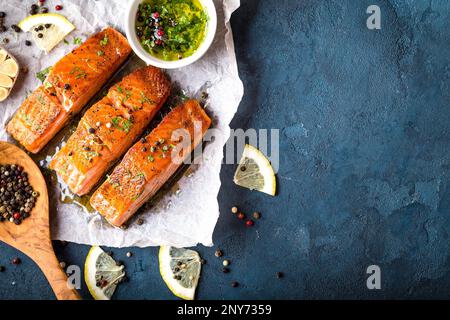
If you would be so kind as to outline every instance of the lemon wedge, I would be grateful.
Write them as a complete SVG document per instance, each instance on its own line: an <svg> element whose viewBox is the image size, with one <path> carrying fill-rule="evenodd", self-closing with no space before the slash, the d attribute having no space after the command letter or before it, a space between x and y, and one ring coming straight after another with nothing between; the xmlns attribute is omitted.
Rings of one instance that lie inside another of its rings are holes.
<svg viewBox="0 0 450 320"><path fill-rule="evenodd" d="M6 88L0 87L0 102L4 101L8 96L9 95L9 91Z"/></svg>
<svg viewBox="0 0 450 320"><path fill-rule="evenodd" d="M85 281L89 291L95 300L110 300L117 286L125 276L124 265L119 266L109 254L105 253L99 246L93 246L89 252L85 262L85 269L84 271Z"/></svg>
<svg viewBox="0 0 450 320"><path fill-rule="evenodd" d="M251 190L257 190L273 196L276 194L276 180L274 171L269 161L263 153L253 146L246 144L238 166L234 176L234 183Z"/></svg>
<svg viewBox="0 0 450 320"><path fill-rule="evenodd" d="M193 300L195 296L195 293L200 275L201 269L201 260L199 254L195 251L187 249L168 246L161 246L159 252L159 260L160 274L171 292L176 296L185 300Z"/></svg>
<svg viewBox="0 0 450 320"><path fill-rule="evenodd" d="M8 54L5 50L0 48L0 63L6 60L7 56L8 56Z"/></svg>
<svg viewBox="0 0 450 320"><path fill-rule="evenodd" d="M46 14L38 14L29 16L22 20L18 25L24 32L31 32L34 40L38 47L48 53L58 44L71 32L75 29L75 26L63 16L59 14L48 13Z"/></svg>

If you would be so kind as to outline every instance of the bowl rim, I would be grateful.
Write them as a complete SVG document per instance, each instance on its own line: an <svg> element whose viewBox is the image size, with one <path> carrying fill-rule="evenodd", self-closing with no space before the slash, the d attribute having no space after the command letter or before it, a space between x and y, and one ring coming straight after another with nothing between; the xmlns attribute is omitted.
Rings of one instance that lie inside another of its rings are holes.
<svg viewBox="0 0 450 320"><path fill-rule="evenodd" d="M153 56L146 52L140 43L135 31L135 19L139 4L146 0L131 0L127 8L125 28L126 36L131 47L136 54L148 64L165 69L171 69L180 68L191 64L200 59L209 49L215 37L217 26L217 13L213 0L198 0L203 7L209 18L207 24L207 32L203 41L194 53L190 56L179 60L169 61L162 60Z"/></svg>

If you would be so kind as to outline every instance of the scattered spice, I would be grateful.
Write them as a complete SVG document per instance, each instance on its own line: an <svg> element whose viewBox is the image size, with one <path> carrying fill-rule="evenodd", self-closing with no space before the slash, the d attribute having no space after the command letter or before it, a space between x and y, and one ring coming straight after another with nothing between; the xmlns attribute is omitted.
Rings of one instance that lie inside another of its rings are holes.
<svg viewBox="0 0 450 320"><path fill-rule="evenodd" d="M5 267L1 265L0 266L0 272L4 272L5 271Z"/></svg>
<svg viewBox="0 0 450 320"><path fill-rule="evenodd" d="M127 252L126 255L128 258L132 257L132 253L131 252Z"/></svg>
<svg viewBox="0 0 450 320"><path fill-rule="evenodd" d="M252 227L254 225L254 221L252 220L247 220L245 224L247 225L245 226Z"/></svg>
<svg viewBox="0 0 450 320"><path fill-rule="evenodd" d="M63 9L63 6L61 5L56 5L55 8L56 11L59 11Z"/></svg>
<svg viewBox="0 0 450 320"><path fill-rule="evenodd" d="M144 220L140 218L140 219L137 220L137 224L139 225L143 225L144 224Z"/></svg>
<svg viewBox="0 0 450 320"><path fill-rule="evenodd" d="M30 14L33 15L37 14L39 9L38 5L34 4L31 5Z"/></svg>
<svg viewBox="0 0 450 320"><path fill-rule="evenodd" d="M13 24L12 26L11 24L11 28L17 33L20 33L22 30L18 26Z"/></svg>
<svg viewBox="0 0 450 320"><path fill-rule="evenodd" d="M88 132L91 134L94 134L96 132L95 128L89 128Z"/></svg>
<svg viewBox="0 0 450 320"><path fill-rule="evenodd" d="M231 211L234 215L235 214L238 212L238 208L235 206L234 205L231 209Z"/></svg>
<svg viewBox="0 0 450 320"><path fill-rule="evenodd" d="M215 252L215 256L218 257L219 257L223 256L223 252L220 250L216 250Z"/></svg>
<svg viewBox="0 0 450 320"><path fill-rule="evenodd" d="M230 269L225 267L225 268L222 269L222 272L225 273L229 273L230 271Z"/></svg>
<svg viewBox="0 0 450 320"><path fill-rule="evenodd" d="M226 266L224 267L229 266L230 262L229 260L224 260L223 262L223 266Z"/></svg>
<svg viewBox="0 0 450 320"><path fill-rule="evenodd" d="M32 42L28 40L26 40L25 43L26 46L31 46L32 44Z"/></svg>
<svg viewBox="0 0 450 320"><path fill-rule="evenodd" d="M245 214L241 212L237 215L238 219L242 220L245 219Z"/></svg>
<svg viewBox="0 0 450 320"><path fill-rule="evenodd" d="M62 269L65 269L66 267L66 263L63 261L62 260L59 264Z"/></svg>
<svg viewBox="0 0 450 320"><path fill-rule="evenodd" d="M28 174L23 169L23 167L14 164L10 165L0 165L0 222L7 220L18 225L22 223L23 220L29 217L30 213L34 207L40 193L34 191L28 180Z"/></svg>
<svg viewBox="0 0 450 320"><path fill-rule="evenodd" d="M208 262L206 260L202 258L200 261L202 265L204 265Z"/></svg>
<svg viewBox="0 0 450 320"><path fill-rule="evenodd" d="M15 258L13 258L11 262L13 263L11 264L17 265L21 263L21 259L17 257Z"/></svg>
<svg viewBox="0 0 450 320"><path fill-rule="evenodd" d="M280 279L284 277L284 276L283 272L277 272L276 275L278 279Z"/></svg>
<svg viewBox="0 0 450 320"><path fill-rule="evenodd" d="M235 288L239 286L239 283L235 281L231 283L231 285L234 289Z"/></svg>
<svg viewBox="0 0 450 320"><path fill-rule="evenodd" d="M258 220L259 219L261 218L261 214L260 213L255 211L253 214L253 217Z"/></svg>

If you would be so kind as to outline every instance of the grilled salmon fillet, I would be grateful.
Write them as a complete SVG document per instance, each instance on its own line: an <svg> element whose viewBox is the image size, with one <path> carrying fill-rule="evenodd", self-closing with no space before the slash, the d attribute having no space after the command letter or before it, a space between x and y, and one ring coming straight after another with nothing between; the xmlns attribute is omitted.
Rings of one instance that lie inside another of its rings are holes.
<svg viewBox="0 0 450 320"><path fill-rule="evenodd" d="M24 102L7 126L7 131L29 151L36 154L48 143L73 115L77 114L122 64L131 52L131 48L123 35L111 28L107 28L90 38L83 44L61 59L51 68L43 86L38 87Z"/></svg>
<svg viewBox="0 0 450 320"><path fill-rule="evenodd" d="M111 224L115 226L121 226L148 200L152 197L175 172L200 142L212 122L196 100L190 100L174 108L150 134L135 144L126 154L120 164L116 166L112 173L93 195L90 200L91 205Z"/></svg>
<svg viewBox="0 0 450 320"><path fill-rule="evenodd" d="M143 132L151 120L166 100L170 92L170 83L162 71L152 66L148 66L140 69L123 78L123 80L110 88L106 96L86 111L79 123L75 131L58 153L54 157L50 164L50 168L56 171L68 186L72 192L80 196L88 193L101 178L115 161L121 157L132 144Z"/></svg>

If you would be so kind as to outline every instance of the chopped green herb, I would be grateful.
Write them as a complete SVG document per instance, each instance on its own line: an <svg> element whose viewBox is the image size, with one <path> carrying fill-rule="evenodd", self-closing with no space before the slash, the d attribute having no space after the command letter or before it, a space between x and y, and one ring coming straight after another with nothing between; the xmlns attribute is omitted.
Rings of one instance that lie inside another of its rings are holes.
<svg viewBox="0 0 450 320"><path fill-rule="evenodd" d="M108 38L106 34L102 40L100 40L100 45L102 46L106 46L108 43Z"/></svg>
<svg viewBox="0 0 450 320"><path fill-rule="evenodd" d="M68 45L69 43L69 41L68 41L65 39L63 40L64 44Z"/></svg>
<svg viewBox="0 0 450 320"><path fill-rule="evenodd" d="M77 37L73 39L73 43L74 45L78 45L82 44L82 39Z"/></svg>
<svg viewBox="0 0 450 320"><path fill-rule="evenodd" d="M71 75L75 75L75 77L76 79L85 78L87 77L87 75L83 70L76 66L75 67L74 66L70 72Z"/></svg>
<svg viewBox="0 0 450 320"><path fill-rule="evenodd" d="M98 57L99 56L103 56L104 54L104 52L100 50L98 51L97 52Z"/></svg>
<svg viewBox="0 0 450 320"><path fill-rule="evenodd" d="M121 86L117 85L116 88L119 93L123 93L123 90Z"/></svg>
<svg viewBox="0 0 450 320"><path fill-rule="evenodd" d="M46 68L42 70L37 73L36 72L36 76L43 84L49 72L51 71L52 67L47 67L49 68Z"/></svg>
<svg viewBox="0 0 450 320"><path fill-rule="evenodd" d="M122 101L122 102L126 102L131 96L131 94L132 94L130 90L125 90L125 97Z"/></svg>
<svg viewBox="0 0 450 320"><path fill-rule="evenodd" d="M147 103L151 104L155 104L155 102L147 97L145 96L144 92L141 91L140 93L141 97L141 101L140 99L141 104Z"/></svg>
<svg viewBox="0 0 450 320"><path fill-rule="evenodd" d="M37 98L39 102L41 105L45 105L46 104L44 99L41 93Z"/></svg>
<svg viewBox="0 0 450 320"><path fill-rule="evenodd" d="M155 152L155 150L156 150L154 146L151 146L150 148L150 152Z"/></svg>
<svg viewBox="0 0 450 320"><path fill-rule="evenodd" d="M129 133L130 130L132 126L132 121L125 119L121 117L116 117L112 119L112 122L113 126L119 130Z"/></svg>
<svg viewBox="0 0 450 320"><path fill-rule="evenodd" d="M149 154L148 159L150 162L154 162L154 158L151 154L150 156Z"/></svg>
<svg viewBox="0 0 450 320"><path fill-rule="evenodd" d="M47 90L48 89L52 87L52 84L51 83L46 81L45 83L44 81L44 86Z"/></svg>

